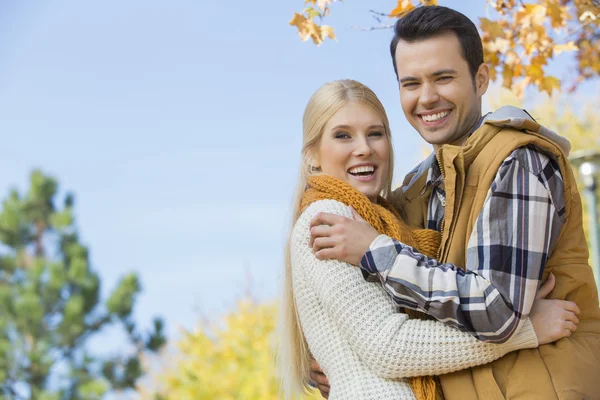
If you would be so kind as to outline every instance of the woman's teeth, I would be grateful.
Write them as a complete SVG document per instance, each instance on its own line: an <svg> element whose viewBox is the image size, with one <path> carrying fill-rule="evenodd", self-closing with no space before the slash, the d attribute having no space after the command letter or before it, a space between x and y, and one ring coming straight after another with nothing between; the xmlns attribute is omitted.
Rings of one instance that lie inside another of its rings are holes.
<svg viewBox="0 0 600 400"><path fill-rule="evenodd" d="M375 170L375 166L358 166L360 167L355 167L348 170L349 173L353 175L369 175L373 174Z"/></svg>

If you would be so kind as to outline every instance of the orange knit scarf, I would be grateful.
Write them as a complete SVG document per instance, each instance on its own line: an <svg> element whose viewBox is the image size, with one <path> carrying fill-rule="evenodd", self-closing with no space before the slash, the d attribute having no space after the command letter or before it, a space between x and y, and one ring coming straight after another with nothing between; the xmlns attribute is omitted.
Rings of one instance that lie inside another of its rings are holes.
<svg viewBox="0 0 600 400"><path fill-rule="evenodd" d="M438 231L426 229L409 229L397 213L384 198L379 197L377 203L371 202L366 196L350 185L338 179L325 175L308 177L308 186L302 198L301 209L303 210L315 201L327 199L336 200L354 208L360 216L381 234L389 236L415 248L421 253L432 258L436 256L442 238ZM409 378L409 382L417 400L435 400L437 391L436 380L431 376ZM411 318L425 318L424 314L410 310L405 310Z"/></svg>

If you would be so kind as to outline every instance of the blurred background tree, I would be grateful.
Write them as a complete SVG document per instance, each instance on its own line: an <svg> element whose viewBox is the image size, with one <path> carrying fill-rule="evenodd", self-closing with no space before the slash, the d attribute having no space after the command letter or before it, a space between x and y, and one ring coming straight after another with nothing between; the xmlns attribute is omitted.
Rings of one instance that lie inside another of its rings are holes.
<svg viewBox="0 0 600 400"><path fill-rule="evenodd" d="M91 268L88 248L81 242L75 224L73 194L65 194L61 207L56 205L58 185L56 180L37 170L30 174L29 190L23 195L13 189L3 202L0 218L0 396L8 399L66 400L87 399L100 399L106 392L132 389L142 373L140 358L141 352L158 350L165 341L162 321L156 318L152 332L141 333L132 318L136 297L142 288L135 273L124 276L104 303L100 298L100 277ZM110 326L124 326L130 345L122 354L106 357L95 356L88 345L89 340Z"/></svg>
<svg viewBox="0 0 600 400"><path fill-rule="evenodd" d="M549 94L555 90L563 88L572 92L581 81L600 76L600 0L487 0L489 18L479 18L479 25L482 36L485 60L490 65L492 81L499 77L504 87L511 89L520 97L523 93L524 89L531 85ZM319 46L327 38L336 39L333 27L322 23L331 13L331 5L338 0L303 0L306 6L301 13L295 13L289 24L296 27L303 42L310 39ZM377 24L365 30L392 28L395 19L420 6L445 5L437 0L390 0L390 10L369 10ZM548 63L564 51L573 52L577 66L565 83L554 76L548 74Z"/></svg>
<svg viewBox="0 0 600 400"><path fill-rule="evenodd" d="M183 336L177 344L178 350L173 355L163 354L162 366L152 374L150 385L138 388L143 398L157 400L169 399L186 400L207 400L220 399L225 400L248 399L275 400L280 397L272 353L274 338L276 312L277 306L272 303L258 304L252 300L247 299L239 302L235 310L226 315L222 322L201 322L193 332L183 332ZM315 391L304 397L305 400L323 398Z"/></svg>

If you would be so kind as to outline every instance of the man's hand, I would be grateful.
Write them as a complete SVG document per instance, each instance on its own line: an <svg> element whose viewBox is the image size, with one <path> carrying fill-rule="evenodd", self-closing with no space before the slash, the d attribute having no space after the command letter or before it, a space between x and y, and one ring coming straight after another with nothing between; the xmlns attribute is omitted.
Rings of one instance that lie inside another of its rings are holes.
<svg viewBox="0 0 600 400"><path fill-rule="evenodd" d="M359 265L364 254L368 251L369 247L373 241L379 234L374 228L361 218L357 212L352 209L354 220L333 214L324 213L320 213L312 220L310 229L311 235L310 245L317 259L321 260L330 259L337 259L355 265Z"/></svg>
<svg viewBox="0 0 600 400"><path fill-rule="evenodd" d="M315 387L319 390L322 396L327 399L329 395L330 387L329 382L316 360L311 358L310 373L310 378Z"/></svg>

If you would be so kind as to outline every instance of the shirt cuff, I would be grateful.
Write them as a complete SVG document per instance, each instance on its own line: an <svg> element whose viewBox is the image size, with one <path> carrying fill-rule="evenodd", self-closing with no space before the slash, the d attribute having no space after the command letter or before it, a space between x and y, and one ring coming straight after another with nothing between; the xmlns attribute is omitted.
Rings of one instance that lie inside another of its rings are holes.
<svg viewBox="0 0 600 400"><path fill-rule="evenodd" d="M396 247L397 242L393 239L383 234L376 237L369 247L369 249L363 256L360 263L360 266L364 279L371 282L379 281L378 273L388 268L390 261L393 262L398 254L398 251Z"/></svg>

